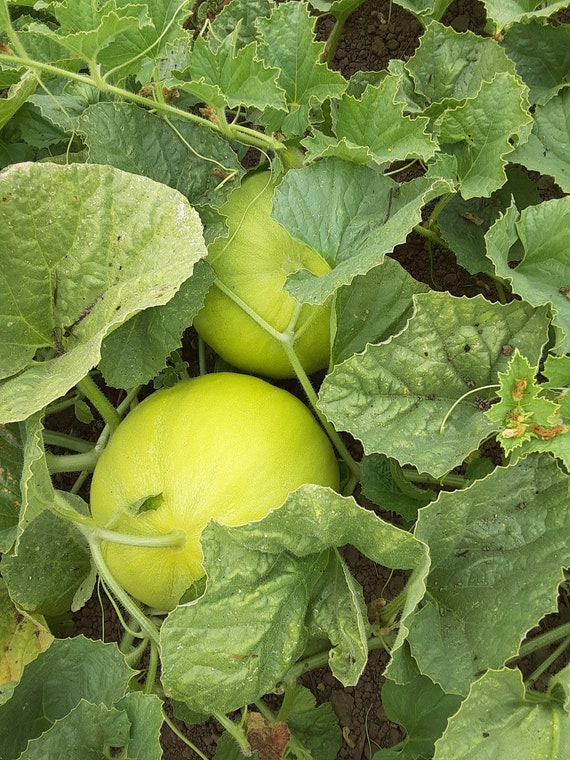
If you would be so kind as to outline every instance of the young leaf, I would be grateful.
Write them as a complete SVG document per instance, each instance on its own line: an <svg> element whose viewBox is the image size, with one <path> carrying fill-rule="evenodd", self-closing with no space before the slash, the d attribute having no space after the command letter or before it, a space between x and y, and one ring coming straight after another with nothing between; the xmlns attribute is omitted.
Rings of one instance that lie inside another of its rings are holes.
<svg viewBox="0 0 570 760"><path fill-rule="evenodd" d="M333 71L319 61L324 49L324 43L315 42L313 29L315 21L310 15L306 3L288 1L277 6L269 19L262 18L257 21L261 39L259 48L260 54L267 66L279 70L278 85L284 90L288 107L288 113L273 109L267 109L260 119L271 132L280 131L285 135L302 135L310 124L309 114L311 109L321 104L327 99L339 97L346 88L346 81L339 72Z"/></svg>
<svg viewBox="0 0 570 760"><path fill-rule="evenodd" d="M263 109L267 107L284 110L286 104L283 91L277 82L279 73L275 67L267 68L259 57L256 42L243 47L237 47L239 29L235 29L213 51L207 41L200 37L195 40L189 68L179 74L175 72L178 88L190 93L216 110L241 106Z"/></svg>
<svg viewBox="0 0 570 760"><path fill-rule="evenodd" d="M468 395L453 410L442 429L442 423L452 405L471 390L497 383L497 372L506 368L508 359L503 346L520 347L521 351L537 361L547 337L548 324L544 310L534 310L522 301L506 305L492 304L480 296L472 299L451 297L448 293L430 293L414 296L416 310L404 330L384 343L367 346L363 353L354 355L336 367L326 378L321 388L319 406L336 428L349 432L363 442L365 453L381 453L439 478L459 464L497 428L483 415L490 395L486 390Z"/></svg>
<svg viewBox="0 0 570 760"><path fill-rule="evenodd" d="M476 98L466 99L463 104L445 111L435 120L433 128L443 150L457 158L460 183L460 191L463 198L486 197L503 185L506 180L505 169L508 155L516 144L527 139L532 119L527 110L526 89L518 79L507 73L499 73L489 82L483 82ZM497 102L501 104L500 112L495 111Z"/></svg>
<svg viewBox="0 0 570 760"><path fill-rule="evenodd" d="M336 645L329 655L333 672L346 683L355 683L366 661L365 613L360 594L337 561L335 547L350 543L378 563L413 569L396 647L400 646L406 633L405 620L423 593L422 577L426 570L424 548L407 533L384 522L352 501L319 486L303 486L288 497L284 505L260 521L238 528L227 528L211 523L203 533L204 563L208 579L205 595L193 603L181 606L169 614L161 629L162 675L166 692L199 713L228 712L269 692L299 657L307 644L307 621L312 620L310 628Z"/></svg>
<svg viewBox="0 0 570 760"><path fill-rule="evenodd" d="M29 741L39 736L83 701L104 705L109 708L124 696L133 673L115 644L107 644L80 636L72 639L55 639L49 648L26 667L9 701L0 708L0 756L5 760L14 760L19 757Z"/></svg>
<svg viewBox="0 0 570 760"><path fill-rule="evenodd" d="M564 192L570 193L570 160L568 148L570 140L570 90L566 88L542 106L537 106L534 113L534 122L532 132L527 142L517 148L511 159L534 171L551 176Z"/></svg>
<svg viewBox="0 0 570 760"><path fill-rule="evenodd" d="M397 684L388 678L382 688L382 705L388 719L403 726L406 731L406 737L402 751L402 758L426 758L433 756L434 744L444 731L449 717L455 713L460 706L461 698L456 695L444 693L442 689L427 677L422 675L417 675L407 684ZM384 760L385 755L382 750L374 756L372 760Z"/></svg>
<svg viewBox="0 0 570 760"><path fill-rule="evenodd" d="M570 433L570 428L562 424L559 415L559 405L541 395L541 389L536 383L537 367L532 367L528 361L517 349L510 362L506 373L499 373L500 388L498 392L500 402L487 411L486 415L499 426L498 439L507 453L527 442L536 439L549 441L558 436Z"/></svg>
<svg viewBox="0 0 570 760"><path fill-rule="evenodd" d="M386 176L370 168L332 158L323 160L306 168L288 171L275 193L272 216L286 228L292 236L308 245L321 254L333 269L330 273L317 277L304 269L288 277L286 288L298 301L321 304L342 285L350 283L356 275L365 274L383 261L385 254L404 241L414 225L420 223L422 209L429 200L451 190L451 183L446 179L430 175L399 185ZM330 208L335 208L335 214L331 217Z"/></svg>
<svg viewBox="0 0 570 760"><path fill-rule="evenodd" d="M487 255L492 261L499 276L512 283L513 290L534 306L549 304L554 315L554 323L561 331L556 349L561 354L570 352L570 263L567 252L570 245L570 197L548 200L536 206L531 206L518 213L512 205L503 217L492 226L486 235ZM512 246L520 240L524 254L521 261L514 268L509 253Z"/></svg>
<svg viewBox="0 0 570 760"><path fill-rule="evenodd" d="M0 174L0 194L4 199L0 211L0 270L3 276L0 296L7 317L0 326L0 359L5 380L0 384L0 419L5 422L23 419L65 393L99 361L101 341L113 329L144 308L166 303L191 274L195 262L206 255L199 217L180 193L163 185L109 167L74 164L66 166L44 163L16 165Z"/></svg>
<svg viewBox="0 0 570 760"><path fill-rule="evenodd" d="M224 5L219 13L217 13L211 25L210 46L214 51L217 45L233 31L237 30L237 49L257 40L258 35L256 24L259 18L268 18L271 14L273 7L271 0L231 0L233 1Z"/></svg>
<svg viewBox="0 0 570 760"><path fill-rule="evenodd" d="M333 127L337 140L327 137L319 132L314 133L314 137L301 141L308 150L308 159L320 157L338 155L343 158L365 164L373 161L380 165L415 158L426 162L435 155L437 145L425 131L429 120L423 117L411 119L403 114L403 103L396 101L401 77L387 76L379 86L367 86L360 98L355 98L344 93L340 100L333 119Z"/></svg>
<svg viewBox="0 0 570 760"><path fill-rule="evenodd" d="M549 760L565 760L570 740L570 719L563 707L555 700L540 699L525 691L520 671L505 668L498 671L490 671L472 684L468 696L457 713L451 718L445 734L436 742L434 760L477 760L482 757L501 757L540 758L547 750Z"/></svg>
<svg viewBox="0 0 570 760"><path fill-rule="evenodd" d="M548 454L534 454L512 466L497 469L486 478L461 491L441 494L437 501L421 510L415 532L416 537L429 545L432 562L427 585L429 601L412 618L408 643L421 671L449 693L466 694L475 674L488 668L498 668L517 653L524 635L546 614L557 608L558 587L563 577L562 569L570 560L570 497L567 477Z"/></svg>
<svg viewBox="0 0 570 760"><path fill-rule="evenodd" d="M313 760L329 760L337 755L342 745L342 734L330 702L325 702L317 707L314 695L307 689L297 684L290 714L287 717L287 724L291 733L310 754Z"/></svg>

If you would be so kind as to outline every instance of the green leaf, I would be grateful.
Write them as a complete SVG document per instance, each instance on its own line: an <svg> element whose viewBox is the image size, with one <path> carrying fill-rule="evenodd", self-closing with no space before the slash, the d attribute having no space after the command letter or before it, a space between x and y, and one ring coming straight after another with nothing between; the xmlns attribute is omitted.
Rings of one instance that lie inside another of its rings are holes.
<svg viewBox="0 0 570 760"><path fill-rule="evenodd" d="M570 719L560 704L553 700L537 699L534 695L525 692L521 674L518 670L503 669L499 671L490 671L472 685L468 696L457 713L453 716L443 737L436 742L434 760L478 760L483 757L506 758L510 757L531 758L544 757L547 750L549 760L565 760L570 740Z"/></svg>
<svg viewBox="0 0 570 760"><path fill-rule="evenodd" d="M333 269L328 274L317 277L304 269L288 277L286 288L300 302L322 303L340 286L350 283L355 276L363 274L382 263L384 256L405 240L410 231L421 221L421 210L430 199L451 190L450 182L437 176L428 176L400 185L372 169L332 158L323 160L303 169L288 171L275 193L272 216L285 227L292 236L308 245L321 254ZM331 216L329 208L335 208L335 214Z"/></svg>
<svg viewBox="0 0 570 760"><path fill-rule="evenodd" d="M444 207L438 216L437 221L441 236L453 252L459 264L472 274L484 273L494 277L495 271L486 254L485 233L508 207L514 198L517 208L522 209L529 205L538 204L541 200L535 184L521 170L509 165L506 170L508 180L506 184L488 198L473 198L465 201L458 193ZM478 279L477 285L482 285Z"/></svg>
<svg viewBox="0 0 570 760"><path fill-rule="evenodd" d="M111 167L74 164L66 166L45 163L14 165L0 174L0 195L4 200L0 209L0 269L3 278L0 293L6 316L0 324L0 359L5 380L0 384L0 419L5 422L24 419L64 393L87 374L99 360L101 342L110 331L144 308L166 303L191 274L195 262L206 255L198 214L177 191L144 178L119 171Z"/></svg>
<svg viewBox="0 0 570 760"><path fill-rule="evenodd" d="M520 163L530 169L552 177L564 192L570 193L570 160L568 148L570 141L570 89L567 88L542 106L537 106L534 113L534 122L532 132L527 142L517 148L510 159Z"/></svg>
<svg viewBox="0 0 570 760"><path fill-rule="evenodd" d="M355 98L344 93L341 98L333 119L333 127L338 143L330 139L326 141L324 149L319 148L325 139L321 132L316 132L314 137L301 141L308 150L308 158L338 155L349 160L365 164L373 161L380 165L408 159L419 159L426 162L435 155L437 145L426 132L428 118L418 117L413 120L403 114L404 107L402 103L397 101L400 77L388 75L379 86L367 86L360 98ZM315 149L315 136L320 136ZM382 129L378 129L379 122L383 125Z"/></svg>
<svg viewBox="0 0 570 760"><path fill-rule="evenodd" d="M91 562L90 553L83 537L69 520L65 520L55 515L49 510L45 510L28 524L20 537L17 554L4 554L2 560L2 574L14 602L26 610L50 616L58 616L71 610L77 590L91 574Z"/></svg>
<svg viewBox="0 0 570 760"><path fill-rule="evenodd" d="M25 666L34 659L51 644L53 638L43 617L25 614L16 608L10 598L4 582L0 580L0 705L4 704L11 695L16 684L19 680Z"/></svg>
<svg viewBox="0 0 570 760"><path fill-rule="evenodd" d="M511 27L505 36L502 46L510 59L514 61L518 73L529 88L529 99L531 104L544 105L564 87L568 87L568 72L570 68L570 27L567 23L558 26L546 25L538 20L530 23L518 24Z"/></svg>
<svg viewBox="0 0 570 760"><path fill-rule="evenodd" d="M73 710L82 700L110 707L124 695L133 672L126 664L123 656L115 645L92 640L80 636L72 639L55 639L49 648L26 667L9 701L0 708L0 756L5 760L15 760L25 748L28 741L38 737Z"/></svg>
<svg viewBox="0 0 570 760"><path fill-rule="evenodd" d="M508 156L520 140L525 141L528 136L527 126L533 121L527 110L526 97L526 88L510 74L498 73L491 82L483 82L476 98L467 99L462 105L447 110L434 121L434 131L444 151L454 156L457 160L461 194L463 198L486 197L503 185L506 180L505 168ZM499 112L496 108L497 103L502 104Z"/></svg>
<svg viewBox="0 0 570 760"><path fill-rule="evenodd" d="M567 443L564 447L570 454L570 427L561 424L559 413L559 405L541 395L541 388L536 383L535 378L539 367L534 367L516 350L510 362L506 373L498 373L501 387L498 392L500 402L487 411L486 415L500 427L497 437L506 453L536 439L551 443L554 449L545 449L560 451L560 437L565 435ZM570 464L570 456L564 458L566 465ZM530 450L535 450L531 444Z"/></svg>
<svg viewBox="0 0 570 760"><path fill-rule="evenodd" d="M437 501L421 510L415 532L415 536L429 545L432 560L427 587L428 601L412 618L408 641L421 672L440 684L447 693L466 694L475 674L489 668L498 668L517 653L524 635L546 614L556 609L558 586L563 577L562 569L570 560L570 501L568 479L548 454L531 455L514 466L498 468L486 478L459 492L441 493Z"/></svg>
<svg viewBox="0 0 570 760"><path fill-rule="evenodd" d="M163 756L160 740L160 734L163 722L163 702L156 694L148 694L138 691L131 691L113 705L118 709L126 712L131 725L128 747L128 760L160 760Z"/></svg>
<svg viewBox="0 0 570 760"><path fill-rule="evenodd" d="M270 16L273 8L273 3L269 0L232 0L232 2L225 4L221 11L217 13L211 25L210 46L215 49L216 42L224 39L235 29L237 33L237 47L242 47L257 40L257 19Z"/></svg>
<svg viewBox="0 0 570 760"><path fill-rule="evenodd" d="M41 735L31 740L20 756L18 760L45 760L45 758L60 756L64 750L66 760L84 760L88 758L104 758L108 747L118 750L129 745L130 724L126 713L113 708L109 708L102 704L95 704L81 700L67 715L57 721Z"/></svg>
<svg viewBox="0 0 570 760"><path fill-rule="evenodd" d="M0 129L4 126L28 99L35 91L38 85L38 80L36 74L30 70L25 72L17 83L11 85L5 97L0 100Z"/></svg>
<svg viewBox="0 0 570 760"><path fill-rule="evenodd" d="M126 388L147 383L163 369L170 354L181 345L182 335L204 303L205 296L214 279L213 271L204 259L196 263L192 276L182 284L179 290L169 302L163 306L148 309L129 320L108 336L102 343L99 367L108 385L120 388Z"/></svg>
<svg viewBox="0 0 570 760"><path fill-rule="evenodd" d="M72 3L68 0L55 8L55 14L61 26L61 33L57 35L59 44L88 62L93 62L101 50L114 44L115 48L121 45L121 38L129 32L135 33L140 27L149 22L144 6L131 4L121 7L117 6L116 0L108 0L103 6ZM131 57L129 52L127 60Z"/></svg>
<svg viewBox="0 0 570 760"><path fill-rule="evenodd" d="M492 39L485 39L469 31L460 34L451 28L432 21L427 27L413 56L403 66L403 70L410 76L413 83L413 98L422 111L434 118L446 111L465 104L466 99L477 99L484 82L490 83L500 72L516 77L516 69L513 63L499 46ZM439 73L434 77L434 70ZM492 110L489 115L495 115Z"/></svg>
<svg viewBox="0 0 570 760"><path fill-rule="evenodd" d="M408 10L425 23L425 19L432 18L438 20L443 16L446 10L451 4L453 0L395 0L396 4Z"/></svg>
<svg viewBox="0 0 570 760"><path fill-rule="evenodd" d="M322 642L323 636L331 639L330 664L334 674L346 684L355 684L366 662L365 610L359 589L349 577L334 548L350 543L379 564L412 569L396 649L406 634L405 620L423 593L422 577L426 570L424 547L403 531L380 520L374 514L357 506L355 502L319 486L303 486L288 497L284 505L261 520L233 530L211 523L202 534L208 580L205 594L193 603L181 606L169 614L161 629L162 677L166 692L199 713L226 712L253 701L272 689L301 654L307 643L307 624Z"/></svg>
<svg viewBox="0 0 570 760"><path fill-rule="evenodd" d="M543 386L550 388L560 389L566 386L570 386L570 356L558 356L548 355L545 361L543 373L548 380Z"/></svg>
<svg viewBox="0 0 570 760"><path fill-rule="evenodd" d="M18 529L19 535L24 530L25 526L52 504L54 499L54 491L46 461L42 436L43 428L41 413L35 413L19 424L21 440L23 445L23 462L20 480L21 504Z"/></svg>
<svg viewBox="0 0 570 760"><path fill-rule="evenodd" d="M89 163L108 164L121 170L146 177L178 190L194 205L221 205L226 199L233 186L232 182L222 183L222 177L234 175L236 179L244 173L235 153L221 136L181 119L173 118L168 121L137 106L124 103L98 103L87 109L79 119L78 127L89 150Z"/></svg>
<svg viewBox="0 0 570 760"><path fill-rule="evenodd" d="M429 291L429 287L413 279L396 260L386 257L381 265L372 269L364 276L357 277L348 285L341 288L337 291L335 302L336 314L336 328L332 348L333 363L337 364L352 355L364 350L367 344L380 342L399 332L404 328L413 311L413 294Z"/></svg>
<svg viewBox="0 0 570 760"><path fill-rule="evenodd" d="M497 274L512 284L513 291L535 306L546 304L550 305L554 318L554 323L561 331L556 348L561 355L570 352L570 310L569 306L570 280L570 262L567 254L570 244L570 197L553 199L525 209L519 213L511 206L503 217L492 226L486 236L488 257L492 260ZM513 245L520 241L524 253L521 261L514 267L509 254Z"/></svg>
<svg viewBox="0 0 570 760"><path fill-rule="evenodd" d="M261 38L259 51L266 65L279 71L278 84L285 93L289 113L268 108L260 119L272 131L280 131L285 135L302 135L310 125L309 111L330 98L338 98L346 88L346 82L339 72L333 71L320 61L325 45L314 40L314 30L315 19L311 17L306 3L289 1L277 6L269 19L261 18L257 23Z"/></svg>
<svg viewBox="0 0 570 760"><path fill-rule="evenodd" d="M544 310L535 311L522 301L505 305L490 303L480 296L472 299L454 297L445 292L414 295L415 312L403 331L381 344L367 346L363 353L351 357L336 367L325 379L321 388L319 406L337 429L349 432L363 442L365 453L381 453L439 478L458 465L496 429L479 407L485 408L488 393L483 388L477 396L475 389L497 383L497 373L506 368L508 360L504 346L516 347L537 362L546 339L548 324ZM452 405L473 389L452 411L442 432L441 426Z"/></svg>
<svg viewBox="0 0 570 760"><path fill-rule="evenodd" d="M496 32L507 28L516 22L525 23L538 18L547 18L559 10L568 7L568 0L555 0L551 3L547 0L482 0L487 12L487 19L494 23Z"/></svg>
<svg viewBox="0 0 570 760"><path fill-rule="evenodd" d="M407 527L412 525L417 518L418 509L422 506L426 506L435 497L435 493L428 489L421 489L406 481L399 468L392 461L382 454L371 454L363 457L360 464L361 472L361 487L363 495L377 505L388 511L393 511L402 516Z"/></svg>
<svg viewBox="0 0 570 760"><path fill-rule="evenodd" d="M329 760L337 755L342 745L342 736L338 721L330 702L325 702L317 707L315 696L307 689L297 684L290 713L287 718L287 724L291 733L310 754L312 760Z"/></svg>
<svg viewBox="0 0 570 760"><path fill-rule="evenodd" d="M284 110L286 104L283 91L277 82L279 73L275 67L267 68L259 58L257 44L253 42L244 47L237 47L239 29L236 29L225 38L214 52L204 37L199 37L195 40L189 68L179 75L175 72L179 89L189 92L215 109L232 108L242 106L263 109L267 107ZM191 81L184 81L189 77Z"/></svg>
<svg viewBox="0 0 570 760"><path fill-rule="evenodd" d="M0 424L0 552L8 552L16 539L21 503L20 480L24 461L23 446L19 425L14 424L5 426Z"/></svg>
<svg viewBox="0 0 570 760"><path fill-rule="evenodd" d="M389 678L382 687L382 705L388 719L403 726L406 731L406 738L401 753L398 757L411 759L432 757L435 740L441 736L449 718L460 706L461 700L459 696L444 693L440 687L425 676L417 675L407 684L397 684ZM384 760L386 751L380 751L373 756L373 760Z"/></svg>

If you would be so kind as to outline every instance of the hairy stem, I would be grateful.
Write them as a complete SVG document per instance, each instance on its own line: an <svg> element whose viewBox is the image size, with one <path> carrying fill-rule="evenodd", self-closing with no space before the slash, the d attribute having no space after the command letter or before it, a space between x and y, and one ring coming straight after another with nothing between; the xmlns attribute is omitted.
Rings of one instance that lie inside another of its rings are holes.
<svg viewBox="0 0 570 760"><path fill-rule="evenodd" d="M93 472L100 453L92 445L90 450L82 453L63 455L56 455L46 452L45 457L48 469L51 474L67 472Z"/></svg>
<svg viewBox="0 0 570 760"><path fill-rule="evenodd" d="M102 392L95 383L92 378L88 375L76 384L78 388L93 405L97 410L112 433L118 426L121 420L119 413Z"/></svg>

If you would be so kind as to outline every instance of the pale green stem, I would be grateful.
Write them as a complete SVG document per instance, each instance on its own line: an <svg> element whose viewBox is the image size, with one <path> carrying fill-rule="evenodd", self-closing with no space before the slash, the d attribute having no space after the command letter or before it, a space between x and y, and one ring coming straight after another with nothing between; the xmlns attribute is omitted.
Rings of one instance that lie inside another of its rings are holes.
<svg viewBox="0 0 570 760"><path fill-rule="evenodd" d="M100 453L92 446L90 451L73 455L56 455L46 452L45 457L48 469L51 474L67 472L80 472L84 471L89 472L93 471Z"/></svg>
<svg viewBox="0 0 570 760"><path fill-rule="evenodd" d="M155 642L151 641L150 648L149 663L146 676L144 689L144 693L149 694L153 692L153 688L156 680L159 660L159 649Z"/></svg>
<svg viewBox="0 0 570 760"><path fill-rule="evenodd" d="M93 442L63 433L56 431L45 429L43 432L43 439L45 444L74 451L81 453L86 453L91 451L94 446Z"/></svg>
<svg viewBox="0 0 570 760"><path fill-rule="evenodd" d="M522 644L516 656L508 661L507 664L510 664L521 658L526 656L540 649L548 646L566 637L570 636L570 621L535 637Z"/></svg>
<svg viewBox="0 0 570 760"><path fill-rule="evenodd" d="M98 89L114 95L123 100L133 102L148 108L153 108L163 114L168 114L210 129L220 134L226 134L226 130L217 124L190 112L179 109L167 103L158 103L140 95L110 84L103 79L98 73L96 67L92 71L90 76L62 69L56 66L31 59L25 55L10 55L0 53L0 61L12 65L17 64L78 82ZM263 151L279 152L286 149L285 145L278 140L268 135L240 125L228 125L229 129L228 137L235 140L258 148Z"/></svg>
<svg viewBox="0 0 570 760"><path fill-rule="evenodd" d="M157 628L148 619L144 613L116 581L109 569L103 557L99 540L93 537L91 532L83 531L88 541L94 563L100 576L121 604L136 621L139 625L142 632L146 634L148 638L158 646L159 644L159 634Z"/></svg>
<svg viewBox="0 0 570 760"><path fill-rule="evenodd" d="M532 684L536 682L540 677L570 645L570 637L566 637L556 648L525 680L525 685L527 688Z"/></svg>
<svg viewBox="0 0 570 760"><path fill-rule="evenodd" d="M112 433L118 426L121 420L119 413L102 392L89 375L77 383L77 387L93 405L97 410Z"/></svg>

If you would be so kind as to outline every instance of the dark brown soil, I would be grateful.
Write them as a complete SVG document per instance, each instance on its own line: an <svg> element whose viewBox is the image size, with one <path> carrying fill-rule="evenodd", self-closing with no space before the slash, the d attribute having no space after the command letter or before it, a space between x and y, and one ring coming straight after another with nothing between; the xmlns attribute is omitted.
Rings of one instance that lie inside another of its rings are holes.
<svg viewBox="0 0 570 760"><path fill-rule="evenodd" d="M379 651L371 653L368 666L356 687L345 688L325 669L307 674L303 682L315 695L319 703L330 700L343 732L343 746L336 760L369 760L378 749L389 748L403 739L402 729L385 718L381 702L383 673L388 660L388 654ZM349 76L359 70L383 70L392 58L405 59L413 55L422 28L412 15L387 0L368 0L351 17L347 23L332 66ZM450 252L438 249L428 252L423 239L413 233L406 243L397 249L393 255L418 279L455 295L473 295L479 293L493 299L492 283L483 277L474 278L458 266ZM352 547L345 547L344 555L356 578L362 584L368 604L379 598L391 599L402 589L405 579L402 574L393 573L371 562ZM73 619L75 632L116 641L120 635L120 626L113 610L104 596L95 596ZM481 31L485 16L482 4L477 0L455 0L443 20L458 31ZM221 728L214 720L183 730L207 757L212 757ZM164 760L195 760L199 757L165 725L163 732ZM333 22L323 19L319 24L320 35L326 37ZM570 606L564 597L561 615L565 621L570 617ZM528 667L530 673L534 663L529 662Z"/></svg>

